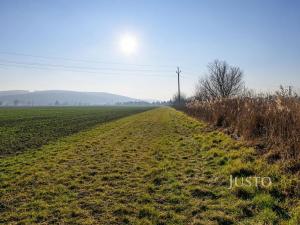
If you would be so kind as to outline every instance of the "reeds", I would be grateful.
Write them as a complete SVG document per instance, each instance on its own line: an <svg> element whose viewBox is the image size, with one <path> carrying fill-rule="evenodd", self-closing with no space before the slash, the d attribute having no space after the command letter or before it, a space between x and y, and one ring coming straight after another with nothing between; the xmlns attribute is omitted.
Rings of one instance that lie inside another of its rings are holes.
<svg viewBox="0 0 300 225"><path fill-rule="evenodd" d="M247 140L254 140L258 143L262 144L274 158L278 159L299 161L300 157L300 101L298 97L278 96L250 97L242 97L205 101L200 101L194 100L187 103L185 109L187 113L202 120L206 121L218 127L226 128L231 133L242 137Z"/></svg>

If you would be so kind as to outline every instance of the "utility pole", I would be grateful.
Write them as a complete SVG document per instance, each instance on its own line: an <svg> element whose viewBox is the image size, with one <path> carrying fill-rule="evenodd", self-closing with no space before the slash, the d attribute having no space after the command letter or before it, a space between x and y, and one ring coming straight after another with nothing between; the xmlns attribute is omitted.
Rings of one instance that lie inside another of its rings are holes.
<svg viewBox="0 0 300 225"><path fill-rule="evenodd" d="M181 71L178 66L177 69L176 73L178 77L178 103L180 104L181 97L180 96L180 75Z"/></svg>

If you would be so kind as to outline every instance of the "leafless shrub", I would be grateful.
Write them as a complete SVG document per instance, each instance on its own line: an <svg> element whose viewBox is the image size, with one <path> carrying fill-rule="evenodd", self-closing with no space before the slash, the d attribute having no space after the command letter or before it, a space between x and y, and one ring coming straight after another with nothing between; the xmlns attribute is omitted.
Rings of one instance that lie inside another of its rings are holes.
<svg viewBox="0 0 300 225"><path fill-rule="evenodd" d="M221 98L225 98L235 96L242 93L244 89L244 84L242 80L243 76L243 73L239 67L230 66L227 62L223 61L216 60L208 65L208 74L205 78L201 79L196 87L196 95L197 99L202 100Z"/></svg>
<svg viewBox="0 0 300 225"><path fill-rule="evenodd" d="M183 93L181 93L180 97L177 93L175 94L174 94L172 99L171 102L173 106L180 107L184 107L187 101L187 98L185 94Z"/></svg>

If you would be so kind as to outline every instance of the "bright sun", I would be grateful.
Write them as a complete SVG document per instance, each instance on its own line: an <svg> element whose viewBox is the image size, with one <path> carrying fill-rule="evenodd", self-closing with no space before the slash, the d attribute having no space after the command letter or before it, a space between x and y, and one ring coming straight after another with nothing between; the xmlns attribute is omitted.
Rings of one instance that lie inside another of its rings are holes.
<svg viewBox="0 0 300 225"><path fill-rule="evenodd" d="M127 35L122 36L120 42L120 47L123 53L127 55L131 55L135 53L136 53L137 49L137 40L135 36L130 34L125 34Z"/></svg>

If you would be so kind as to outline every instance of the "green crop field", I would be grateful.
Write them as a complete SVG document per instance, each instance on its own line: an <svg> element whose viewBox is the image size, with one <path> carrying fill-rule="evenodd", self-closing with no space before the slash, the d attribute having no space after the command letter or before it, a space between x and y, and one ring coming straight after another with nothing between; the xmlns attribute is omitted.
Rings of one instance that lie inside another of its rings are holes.
<svg viewBox="0 0 300 225"><path fill-rule="evenodd" d="M0 156L12 153L21 152L30 148L37 148L50 141L53 141L61 137L66 136L91 127L97 124L109 121L143 111L151 109L146 107L50 107L36 108L0 108Z"/></svg>
<svg viewBox="0 0 300 225"><path fill-rule="evenodd" d="M37 151L26 151L20 154L3 157L0 161L0 224L138 224L142 225L153 224L185 225L190 224L198 225L257 224L285 224L294 225L299 224L300 212L296 207L297 203L295 184L299 178L283 174L276 165L269 165L257 155L253 149L219 132L210 130L206 125L171 108L158 108L110 122L98 125L91 129L74 134L43 146ZM254 174L260 176L268 176L272 178L273 184L269 187L236 187L229 190L229 175L234 175L240 179Z"/></svg>

